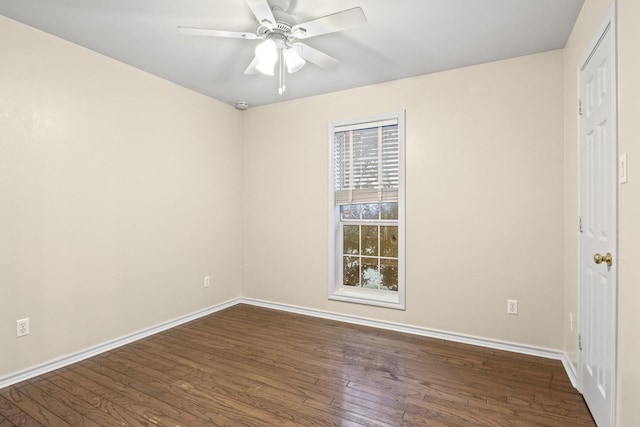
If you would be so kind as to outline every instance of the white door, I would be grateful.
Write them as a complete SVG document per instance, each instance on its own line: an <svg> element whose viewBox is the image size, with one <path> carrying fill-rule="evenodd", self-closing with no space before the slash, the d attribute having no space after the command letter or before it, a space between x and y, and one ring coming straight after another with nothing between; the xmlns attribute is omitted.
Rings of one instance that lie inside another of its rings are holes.
<svg viewBox="0 0 640 427"><path fill-rule="evenodd" d="M580 103L581 107L580 134L580 198L581 222L580 245L580 285L579 370L581 390L596 422L599 427L613 426L615 381L616 330L617 210L617 163L615 57L615 36L612 25L610 21L580 71Z"/></svg>

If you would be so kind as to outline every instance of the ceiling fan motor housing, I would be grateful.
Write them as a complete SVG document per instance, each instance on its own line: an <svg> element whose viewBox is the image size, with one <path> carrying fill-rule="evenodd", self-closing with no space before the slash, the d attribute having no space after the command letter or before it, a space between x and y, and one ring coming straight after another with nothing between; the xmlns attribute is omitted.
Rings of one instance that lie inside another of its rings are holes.
<svg viewBox="0 0 640 427"><path fill-rule="evenodd" d="M279 39L286 41L294 37L291 32L292 25L286 22L278 20L276 23L276 27L272 30L261 24L257 28L256 33L259 37L264 39L271 38L275 41Z"/></svg>

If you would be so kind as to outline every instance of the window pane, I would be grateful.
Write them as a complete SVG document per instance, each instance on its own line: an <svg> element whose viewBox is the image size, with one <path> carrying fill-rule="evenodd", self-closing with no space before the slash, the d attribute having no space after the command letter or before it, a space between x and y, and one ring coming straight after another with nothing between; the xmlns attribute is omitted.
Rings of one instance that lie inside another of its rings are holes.
<svg viewBox="0 0 640 427"><path fill-rule="evenodd" d="M379 219L380 205L376 203L372 203L374 204L367 204L361 205L362 207L362 219Z"/></svg>
<svg viewBox="0 0 640 427"><path fill-rule="evenodd" d="M352 257L344 256L343 259L343 285L348 286L360 286L359 277L359 257Z"/></svg>
<svg viewBox="0 0 640 427"><path fill-rule="evenodd" d="M378 256L378 231L379 227L375 225L373 226L362 226L362 255L369 255Z"/></svg>
<svg viewBox="0 0 640 427"><path fill-rule="evenodd" d="M381 285L381 289L396 291L398 290L398 260L390 260L382 259L380 267Z"/></svg>
<svg viewBox="0 0 640 427"><path fill-rule="evenodd" d="M382 203L381 206L381 219L392 219L397 220L398 218L398 203L396 202L390 202L388 203Z"/></svg>
<svg viewBox="0 0 640 427"><path fill-rule="evenodd" d="M362 258L362 287L367 288L372 288L379 289L381 286L381 278L378 267L378 258Z"/></svg>
<svg viewBox="0 0 640 427"><path fill-rule="evenodd" d="M384 257L398 257L398 226L381 226L380 235L380 255Z"/></svg>
<svg viewBox="0 0 640 427"><path fill-rule="evenodd" d="M359 243L360 239L359 232L359 225L344 225L343 228L344 239L343 246L343 254L359 254Z"/></svg>
<svg viewBox="0 0 640 427"><path fill-rule="evenodd" d="M362 208L362 205L357 204L355 205L344 205L340 207L341 217L343 220L347 219L356 220L360 219L361 212Z"/></svg>

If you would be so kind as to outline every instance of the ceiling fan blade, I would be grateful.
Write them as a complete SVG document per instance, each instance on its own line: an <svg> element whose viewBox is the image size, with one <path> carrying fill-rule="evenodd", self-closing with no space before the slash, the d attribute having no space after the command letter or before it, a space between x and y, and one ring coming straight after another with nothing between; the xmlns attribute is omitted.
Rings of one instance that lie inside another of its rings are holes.
<svg viewBox="0 0 640 427"><path fill-rule="evenodd" d="M236 38L253 40L259 38L255 33L239 32L228 31L196 28L184 27L178 27L179 31L185 34L200 36L222 37L231 38Z"/></svg>
<svg viewBox="0 0 640 427"><path fill-rule="evenodd" d="M245 0L250 9L257 19L259 23L270 29L275 28L276 22L271 9L269 5L266 0Z"/></svg>
<svg viewBox="0 0 640 427"><path fill-rule="evenodd" d="M349 9L299 24L292 27L291 32L297 39L304 39L343 30L364 24L368 21L361 7L357 7Z"/></svg>
<svg viewBox="0 0 640 427"><path fill-rule="evenodd" d="M245 74L249 75L250 74L256 74L258 73L258 69L257 71L256 67L259 61L257 57L257 56L253 58L253 59L249 65L246 69L244 73Z"/></svg>
<svg viewBox="0 0 640 427"><path fill-rule="evenodd" d="M339 60L322 52L307 45L302 43L295 43L293 46L301 57L307 61L312 63L326 70L331 70L336 68L342 63Z"/></svg>

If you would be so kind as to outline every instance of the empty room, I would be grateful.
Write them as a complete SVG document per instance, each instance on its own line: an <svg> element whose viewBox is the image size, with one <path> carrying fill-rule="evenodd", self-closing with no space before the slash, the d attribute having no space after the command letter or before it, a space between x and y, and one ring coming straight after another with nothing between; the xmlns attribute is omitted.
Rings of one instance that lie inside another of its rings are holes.
<svg viewBox="0 0 640 427"><path fill-rule="evenodd" d="M640 268L640 53L640 3L636 0L186 0L0 0L0 426L227 426L573 426L632 427L640 425Z"/></svg>

